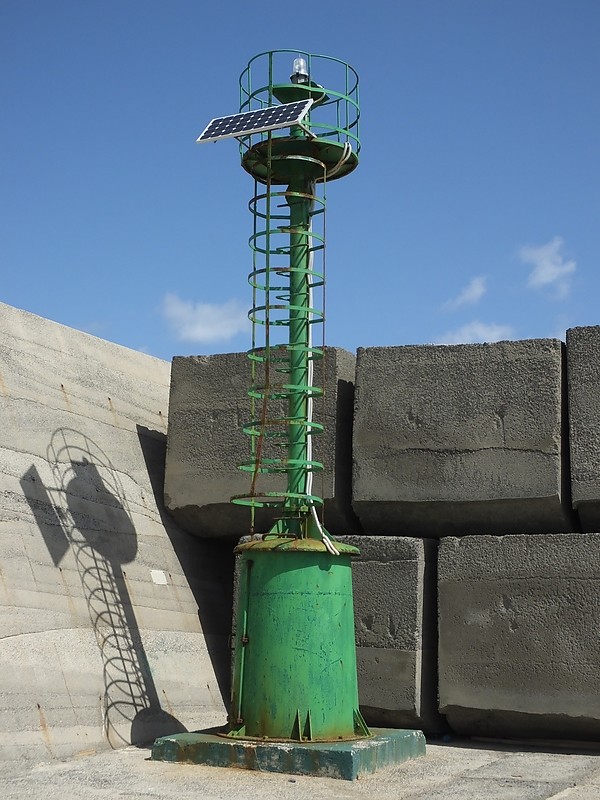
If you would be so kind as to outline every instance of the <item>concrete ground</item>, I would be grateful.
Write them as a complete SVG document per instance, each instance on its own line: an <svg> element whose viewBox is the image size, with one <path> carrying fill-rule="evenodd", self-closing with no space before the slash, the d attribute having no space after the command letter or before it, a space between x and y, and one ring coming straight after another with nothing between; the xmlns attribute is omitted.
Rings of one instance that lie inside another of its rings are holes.
<svg viewBox="0 0 600 800"><path fill-rule="evenodd" d="M149 750L131 747L125 749L81 756L75 759L28 765L24 763L0 763L0 792L3 800L46 800L53 797L62 800L103 800L108 798L174 800L230 800L234 798L259 798L263 800L316 800L376 797L385 800L551 800L598 800L600 796L600 752L570 749L518 749L514 746L468 741L453 741L446 744L429 744L427 755L396 768L389 768L355 782L149 761Z"/></svg>

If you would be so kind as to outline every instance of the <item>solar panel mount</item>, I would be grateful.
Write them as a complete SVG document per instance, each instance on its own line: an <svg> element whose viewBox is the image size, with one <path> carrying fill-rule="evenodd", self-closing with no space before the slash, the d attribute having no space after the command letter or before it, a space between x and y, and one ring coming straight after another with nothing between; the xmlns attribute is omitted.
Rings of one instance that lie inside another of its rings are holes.
<svg viewBox="0 0 600 800"><path fill-rule="evenodd" d="M228 138L236 138L302 124L303 120L313 103L313 99L308 99L275 106L270 106L260 109L212 119L197 139L197 143L213 142Z"/></svg>

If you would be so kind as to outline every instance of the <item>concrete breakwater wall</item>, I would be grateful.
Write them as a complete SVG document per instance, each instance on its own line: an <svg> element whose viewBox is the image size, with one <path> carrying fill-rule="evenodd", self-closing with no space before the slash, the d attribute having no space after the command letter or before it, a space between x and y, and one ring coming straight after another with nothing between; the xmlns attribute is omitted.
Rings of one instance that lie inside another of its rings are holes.
<svg viewBox="0 0 600 800"><path fill-rule="evenodd" d="M369 348L354 355L329 347L322 374L326 393L315 414L327 426L314 451L327 468L314 487L325 499L326 525L362 548L354 570L357 651L362 708L370 723L470 734L598 739L600 732L598 636L600 556L600 327L569 330L566 347L555 340L441 347ZM235 465L248 457L248 442L239 429L248 420L247 365L243 354L175 359L172 365L0 304L0 400L3 412L0 451L0 758L64 757L88 750L147 741L159 734L223 723L227 699L234 540L248 533L249 517L228 505L230 495L248 488Z"/></svg>
<svg viewBox="0 0 600 800"><path fill-rule="evenodd" d="M0 605L0 759L63 757L104 747L146 742L161 734L223 722L228 675L227 641L231 606L231 547L227 542L200 541L179 528L162 507L170 364L0 304Z"/></svg>
<svg viewBox="0 0 600 800"><path fill-rule="evenodd" d="M558 340L542 339L479 345L415 346L358 349L353 380L351 354L329 348L323 377L328 407L316 406L316 418L330 428L318 456L328 465L322 482L326 524L335 535L350 533L362 551L354 570L356 625L361 703L370 723L421 727L432 734L449 728L466 735L600 738L600 711L593 691L600 677L600 660L595 632L600 616L600 601L595 590L600 573L600 327L568 330L566 346ZM175 359L171 390L165 497L168 508L198 537L219 537L224 529L214 522L215 510L227 514L227 498L236 492L240 479L234 465L247 459L248 443L233 422L248 419L247 370L240 354ZM225 531L247 535L250 521L236 510L226 518ZM210 481L215 462L223 472L222 486ZM206 392L208 376L224 376ZM194 427L202 418L200 438Z"/></svg>

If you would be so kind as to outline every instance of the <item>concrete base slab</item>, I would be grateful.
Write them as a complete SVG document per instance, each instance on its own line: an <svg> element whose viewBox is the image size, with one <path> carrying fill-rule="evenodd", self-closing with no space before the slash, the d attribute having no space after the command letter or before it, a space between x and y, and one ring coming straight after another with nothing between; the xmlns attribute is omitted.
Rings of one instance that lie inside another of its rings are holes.
<svg viewBox="0 0 600 800"><path fill-rule="evenodd" d="M190 763L264 771L354 780L360 776L388 766L392 766L425 754L425 739L422 732L413 730L374 729L372 738L352 741L319 743L267 742L229 739L219 735L214 729L210 731L178 734L157 739L152 749L151 760Z"/></svg>
<svg viewBox="0 0 600 800"><path fill-rule="evenodd" d="M3 764L1 774L2 797L8 800L83 800L106 800L113 798L132 800L227 800L259 798L263 800L414 800L555 800L597 800L600 795L600 760L594 747L531 748L513 744L487 743L453 739L449 744L428 744L426 756L364 776L351 783L326 778L234 769L214 769L208 766L152 761L146 748L131 747L79 755L75 758L31 764L20 760Z"/></svg>

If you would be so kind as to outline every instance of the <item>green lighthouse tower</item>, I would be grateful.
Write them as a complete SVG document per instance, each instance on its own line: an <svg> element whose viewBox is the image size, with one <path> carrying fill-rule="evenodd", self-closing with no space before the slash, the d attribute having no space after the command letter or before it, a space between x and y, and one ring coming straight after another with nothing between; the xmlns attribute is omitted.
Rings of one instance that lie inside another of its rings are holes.
<svg viewBox="0 0 600 800"><path fill-rule="evenodd" d="M312 439L323 428L313 420L313 401L323 392L314 380L314 364L324 356L316 331L323 326L326 183L351 172L358 165L359 135L358 77L350 65L328 57L277 50L252 58L240 79L241 113L272 108L276 104L306 103L307 111L301 122L286 129L240 136L242 165L255 180L255 193L250 203L255 229L250 240L254 264L249 280L253 288L252 325L252 419L245 429L252 441L252 459L241 467L251 474L249 493L232 501L270 510L278 517L270 533L237 547L241 562L237 635L235 646L230 735L298 741L336 741L371 736L358 710L350 557L357 549L333 542L318 515L323 503L314 488L314 477L324 466L312 458ZM312 76L329 75L336 83L324 89ZM283 70L293 68L288 79Z"/></svg>
<svg viewBox="0 0 600 800"><path fill-rule="evenodd" d="M249 282L252 287L250 369L250 415L244 429L250 440L250 458L239 467L248 473L248 492L231 500L251 509L251 537L237 547L239 572L237 617L231 702L226 729L216 734L181 734L156 740L152 758L354 778L361 773L424 753L424 739L419 731L370 731L359 712L352 589L351 558L359 550L331 538L322 517L323 502L314 483L324 465L313 458L313 439L323 428L313 417L314 402L324 391L315 378L315 364L324 357L325 223L327 186L354 171L360 154L358 77L351 65L334 58L293 50L273 50L254 56L240 76L240 113L212 120L197 141L208 142L233 137L239 141L242 166L254 180L254 193L249 205L253 220ZM271 529L257 531L254 519L272 518Z"/></svg>

